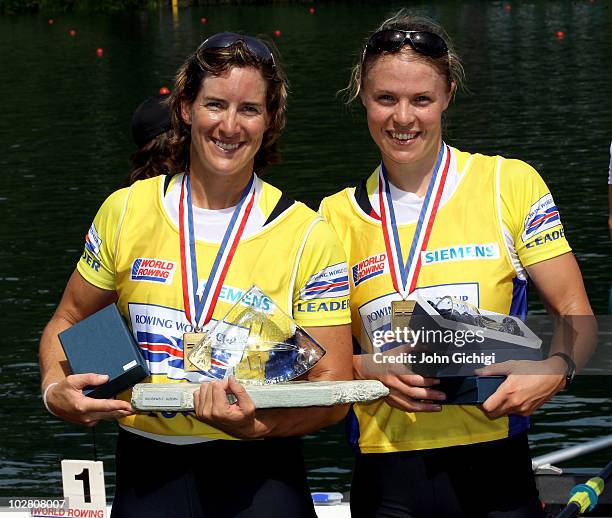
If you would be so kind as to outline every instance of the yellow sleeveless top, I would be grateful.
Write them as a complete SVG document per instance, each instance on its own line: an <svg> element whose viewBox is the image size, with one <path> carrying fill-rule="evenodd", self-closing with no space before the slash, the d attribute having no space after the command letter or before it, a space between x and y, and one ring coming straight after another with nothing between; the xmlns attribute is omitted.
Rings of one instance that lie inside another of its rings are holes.
<svg viewBox="0 0 612 518"><path fill-rule="evenodd" d="M183 371L182 336L193 329L185 316L183 304L178 227L164 207L165 176L136 182L132 187L112 193L101 207L88 233L84 251L76 268L85 279L96 286L117 292L119 309L129 323L152 372L151 382L205 381L201 373ZM226 277L210 324L222 317L254 283L267 295L302 327L349 324L347 267L344 252L333 231L316 213L301 203L294 203L277 217L256 232L241 239ZM195 440L207 438L231 438L225 434L197 420L192 412L164 412L134 415L120 420L122 426L161 440L168 437L191 437ZM219 247L219 243L196 240L196 251L200 288L211 268ZM258 207L267 219L281 197L281 191L263 181ZM316 280L332 276L345 279L346 289L320 290L315 293L307 288ZM175 176L169 184L169 190L181 187ZM252 303L264 307L270 300L263 298ZM129 401L128 392L120 396Z"/></svg>
<svg viewBox="0 0 612 518"><path fill-rule="evenodd" d="M453 192L439 209L427 247L421 256L422 266L416 290L430 299L447 295L457 297L484 309L507 314L524 315L526 311L526 266L570 251L556 208L547 187L536 171L523 162L462 152L451 148L457 182ZM378 168L360 189L350 188L322 200L320 212L336 231L347 254L351 287L350 299L353 337L364 351L372 351L373 332L390 320L390 301L400 299L392 284L380 220L368 201L378 184ZM490 421L477 406L446 405L440 413L409 413L391 407L381 400L370 404L355 405L350 415L350 441L364 453L427 449L496 440L527 429L528 420L515 415ZM398 226L403 256L407 258L417 221Z"/></svg>

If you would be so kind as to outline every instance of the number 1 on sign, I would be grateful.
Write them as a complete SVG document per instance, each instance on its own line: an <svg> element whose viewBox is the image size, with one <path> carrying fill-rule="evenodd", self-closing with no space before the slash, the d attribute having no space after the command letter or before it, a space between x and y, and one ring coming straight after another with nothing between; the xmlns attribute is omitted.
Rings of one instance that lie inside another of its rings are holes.
<svg viewBox="0 0 612 518"><path fill-rule="evenodd" d="M106 499L103 463L99 461L71 460L61 460L63 489L64 496L68 501L68 505L70 509L101 509L106 510Z"/></svg>
<svg viewBox="0 0 612 518"><path fill-rule="evenodd" d="M83 499L85 504L91 503L91 486L90 481L89 468L85 468L77 475L75 475L75 480L81 480L83 484Z"/></svg>

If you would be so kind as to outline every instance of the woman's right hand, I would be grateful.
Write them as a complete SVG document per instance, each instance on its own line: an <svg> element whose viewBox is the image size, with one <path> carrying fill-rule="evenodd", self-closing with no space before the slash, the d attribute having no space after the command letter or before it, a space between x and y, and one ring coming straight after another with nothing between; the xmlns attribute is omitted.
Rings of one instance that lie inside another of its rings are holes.
<svg viewBox="0 0 612 518"><path fill-rule="evenodd" d="M86 374L69 375L65 379L50 387L47 391L46 400L49 410L58 417L67 421L88 426L94 426L101 420L112 420L131 415L135 412L130 403L122 400L90 398L83 394L82 389L88 386L102 385L108 381L108 375L90 373Z"/></svg>
<svg viewBox="0 0 612 518"><path fill-rule="evenodd" d="M435 402L445 400L445 393L430 388L440 383L437 378L430 378L415 374L404 364L390 364L383 366L374 362L372 355L354 355L353 359L354 373L356 379L377 379L389 388L390 393L385 399L386 403L395 408L409 412L440 412L443 407Z"/></svg>

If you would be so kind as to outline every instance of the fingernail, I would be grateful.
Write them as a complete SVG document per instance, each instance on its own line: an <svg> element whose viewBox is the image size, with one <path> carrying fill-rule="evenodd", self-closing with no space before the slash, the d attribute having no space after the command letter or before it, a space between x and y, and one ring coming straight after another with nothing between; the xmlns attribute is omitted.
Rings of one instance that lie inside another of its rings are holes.
<svg viewBox="0 0 612 518"><path fill-rule="evenodd" d="M446 394L441 392L437 392L436 395L437 399L442 400L446 400Z"/></svg>
<svg viewBox="0 0 612 518"><path fill-rule="evenodd" d="M434 405L434 412L435 410L437 412L442 411L442 406L440 405Z"/></svg>

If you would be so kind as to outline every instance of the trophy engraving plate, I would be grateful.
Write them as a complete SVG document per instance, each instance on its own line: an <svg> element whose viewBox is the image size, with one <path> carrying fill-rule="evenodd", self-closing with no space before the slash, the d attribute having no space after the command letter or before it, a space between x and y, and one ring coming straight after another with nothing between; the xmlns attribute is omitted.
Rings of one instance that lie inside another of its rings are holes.
<svg viewBox="0 0 612 518"><path fill-rule="evenodd" d="M184 404L183 391L177 390L152 390L143 392L141 399L141 404L151 409L162 408L175 408L180 409Z"/></svg>
<svg viewBox="0 0 612 518"><path fill-rule="evenodd" d="M399 301L391 301L391 330L394 331L406 329L410 327L410 321L414 311L416 301L412 300L403 300Z"/></svg>

